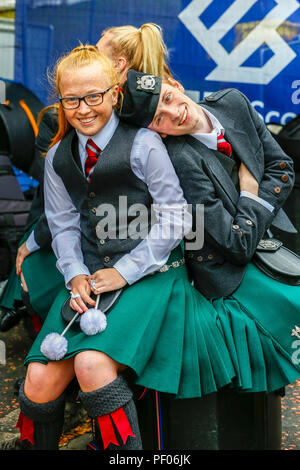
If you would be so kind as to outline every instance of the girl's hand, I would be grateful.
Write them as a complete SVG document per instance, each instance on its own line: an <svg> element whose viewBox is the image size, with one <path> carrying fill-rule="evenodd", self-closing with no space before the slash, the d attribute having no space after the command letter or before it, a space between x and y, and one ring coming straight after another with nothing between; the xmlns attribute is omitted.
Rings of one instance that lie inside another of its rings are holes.
<svg viewBox="0 0 300 470"><path fill-rule="evenodd" d="M92 275L86 276L87 282L93 281L91 289L97 296L100 293L107 292L119 289L127 284L127 282L115 268L105 268L97 271Z"/></svg>
<svg viewBox="0 0 300 470"><path fill-rule="evenodd" d="M72 290L72 294L78 297L70 299L70 307L74 310L80 313L83 313L88 310L86 303L92 305L90 306L95 306L95 302L90 296L91 291L91 287L86 275L79 275L74 277L71 281Z"/></svg>
<svg viewBox="0 0 300 470"><path fill-rule="evenodd" d="M255 179L251 173L244 164L245 163L241 163L239 170L239 175L240 191L244 190L249 192L257 196L259 187L257 180Z"/></svg>
<svg viewBox="0 0 300 470"><path fill-rule="evenodd" d="M16 274L19 275L20 275L21 271L21 266L24 260L27 256L31 254L31 251L28 250L26 244L26 242L24 242L18 249L16 260Z"/></svg>

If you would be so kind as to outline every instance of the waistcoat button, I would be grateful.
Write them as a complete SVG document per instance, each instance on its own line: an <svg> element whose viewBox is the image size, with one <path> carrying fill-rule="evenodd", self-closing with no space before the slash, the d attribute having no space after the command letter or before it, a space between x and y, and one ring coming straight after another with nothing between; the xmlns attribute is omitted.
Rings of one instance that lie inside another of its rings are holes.
<svg viewBox="0 0 300 470"><path fill-rule="evenodd" d="M104 258L104 262L107 263L110 261L110 257L109 256L105 256Z"/></svg>
<svg viewBox="0 0 300 470"><path fill-rule="evenodd" d="M92 210L92 213L96 214L97 210L97 208L95 207L93 208L92 208L91 212Z"/></svg>
<svg viewBox="0 0 300 470"><path fill-rule="evenodd" d="M90 192L89 195L90 198L93 198L97 195L93 192Z"/></svg>

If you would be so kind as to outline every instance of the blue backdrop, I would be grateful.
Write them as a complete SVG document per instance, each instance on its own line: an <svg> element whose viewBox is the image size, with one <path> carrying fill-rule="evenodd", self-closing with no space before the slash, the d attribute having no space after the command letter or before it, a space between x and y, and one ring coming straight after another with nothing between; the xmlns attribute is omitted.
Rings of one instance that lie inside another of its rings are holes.
<svg viewBox="0 0 300 470"><path fill-rule="evenodd" d="M245 93L266 122L284 123L299 113L300 91L299 57L300 53L299 31L300 21L299 0L114 0L16 0L16 34L15 79L31 89L45 104L53 102L47 79L47 68L51 68L62 53L78 45L78 41L94 43L99 39L102 30L110 26L129 24L139 26L146 22L154 22L162 26L166 43L170 52L170 63L172 72L182 83L196 101L200 101L207 93L227 87L235 87Z"/></svg>

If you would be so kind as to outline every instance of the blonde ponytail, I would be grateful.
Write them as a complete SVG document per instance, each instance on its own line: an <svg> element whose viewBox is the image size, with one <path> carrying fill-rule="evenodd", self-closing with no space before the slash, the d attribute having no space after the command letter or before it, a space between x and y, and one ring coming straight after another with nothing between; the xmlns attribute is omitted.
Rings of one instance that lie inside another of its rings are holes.
<svg viewBox="0 0 300 470"><path fill-rule="evenodd" d="M138 71L159 76L165 79L172 76L168 64L168 51L163 39L162 28L154 23L144 23L139 29L130 25L109 28L103 31L102 35L108 33L112 35L108 45L110 47L113 60L121 55L125 56L128 62L128 68L134 69Z"/></svg>

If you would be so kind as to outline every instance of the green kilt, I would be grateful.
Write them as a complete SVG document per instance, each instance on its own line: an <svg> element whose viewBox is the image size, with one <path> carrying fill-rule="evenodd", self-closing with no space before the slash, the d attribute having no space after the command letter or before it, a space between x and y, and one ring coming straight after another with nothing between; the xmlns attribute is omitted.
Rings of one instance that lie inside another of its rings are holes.
<svg viewBox="0 0 300 470"><path fill-rule="evenodd" d="M56 269L56 258L52 250L48 249L40 249L30 254L22 263L22 270L27 286L32 307L38 316L44 321L53 301L64 285L64 279L60 272ZM16 273L15 266L12 270L0 299L0 306L10 309L14 308L14 304L15 300L21 300L21 294L22 290L20 277ZM19 246L28 238L35 226L34 224L23 236L19 244Z"/></svg>
<svg viewBox="0 0 300 470"><path fill-rule="evenodd" d="M3 307L7 309L13 309L15 306L15 300L21 301L21 293L22 291L20 277L16 273L16 266L14 265L8 278L7 282L3 291L0 297L0 307ZM19 246L27 239L34 228L35 225L32 225L26 232L23 236L19 244Z"/></svg>
<svg viewBox="0 0 300 470"><path fill-rule="evenodd" d="M198 397L212 392L225 385L230 383L235 374L224 340L222 333L217 326L217 316L214 307L190 285L185 265L147 276L134 284L125 288L116 304L108 314L106 331L94 336L88 336L81 332L69 329L66 335L68 342L67 358L85 350L97 350L105 353L116 361L130 367L136 374L136 383L148 388L170 393L182 398ZM55 332L61 333L66 325L61 316L61 308L69 293L65 288L59 294L53 304L45 322L26 359L25 364L34 361L49 362L40 351L41 342L48 333ZM182 250L178 248L172 252L167 264L182 258Z"/></svg>
<svg viewBox="0 0 300 470"><path fill-rule="evenodd" d="M254 264L250 263L243 280L238 289L229 297L215 299L211 301L218 313L218 324L225 337L226 344L232 360L236 374L233 384L239 391L262 392L260 391L271 392L293 382L300 377L300 366L296 348L300 346L300 340L291 335L296 324L300 325L300 286L294 286L286 285L272 279L261 272Z"/></svg>
<svg viewBox="0 0 300 470"><path fill-rule="evenodd" d="M21 293L22 289L21 286L20 277L16 273L16 267L14 266L11 271L6 284L0 297L0 307L10 310L15 307L15 301L21 301Z"/></svg>
<svg viewBox="0 0 300 470"><path fill-rule="evenodd" d="M56 265L57 260L53 252L53 251L42 249L33 253L25 259L22 265L22 272L28 289L31 305L33 309L39 316L43 323L54 300L65 284L62 274L57 270Z"/></svg>
<svg viewBox="0 0 300 470"><path fill-rule="evenodd" d="M264 283L261 293L268 296L269 303L277 291L274 282L249 265L244 281L234 295L225 299L207 300L189 284L185 265L162 272L158 272L142 279L131 286L125 288L118 301L108 315L108 324L105 331L94 336L89 336L70 328L66 334L68 349L65 360L84 350L97 350L105 353L116 361L131 368L136 374L136 383L147 388L173 394L178 398L191 398L200 397L216 391L225 385L229 385L246 392L266 391L270 392L296 380L300 375L300 367L292 362L292 357L275 336L278 329L284 336L282 324L287 332L286 343L289 347L290 332L287 327L286 312L281 309L280 302L272 301L273 306L270 310L270 331L266 331L268 311L264 307L261 294L256 300L252 292L257 292L260 281ZM35 362L47 363L49 361L40 351L41 343L47 334L53 332L61 333L66 325L61 316L61 307L70 294L64 287L58 295L52 306L44 324L24 363ZM295 292L294 319L299 311L296 301L296 293L300 289L280 286L280 292L288 290ZM183 257L179 248L172 252L168 264ZM273 324L280 316L279 323L274 332ZM268 295L265 288L269 283L272 289ZM250 290L251 278L254 290ZM257 318L252 314L257 311Z"/></svg>

